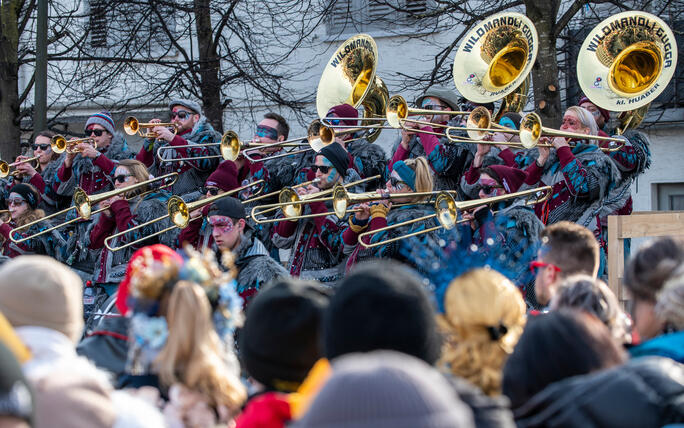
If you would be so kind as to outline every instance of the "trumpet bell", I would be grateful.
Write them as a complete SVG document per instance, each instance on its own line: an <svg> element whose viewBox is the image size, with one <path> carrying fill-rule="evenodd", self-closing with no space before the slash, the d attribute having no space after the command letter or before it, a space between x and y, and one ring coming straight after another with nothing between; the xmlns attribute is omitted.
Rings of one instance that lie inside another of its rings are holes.
<svg viewBox="0 0 684 428"><path fill-rule="evenodd" d="M4 161L0 161L0 177L3 178L7 177L9 175L10 167L8 163Z"/></svg>
<svg viewBox="0 0 684 428"><path fill-rule="evenodd" d="M452 229L457 224L458 218L457 220L458 211L456 202L451 194L442 191L436 198L434 206L438 221L442 227L448 230Z"/></svg>
<svg viewBox="0 0 684 428"><path fill-rule="evenodd" d="M139 122L135 117L131 116L128 116L124 121L123 128L124 126L124 131L129 135L134 135L138 133L140 129Z"/></svg>
<svg viewBox="0 0 684 428"><path fill-rule="evenodd" d="M465 36L454 58L453 71L454 81L459 92L470 101L484 103L495 101L515 91L525 80L529 74L536 59L538 48L538 35L533 23L528 17L519 13L503 12L491 16L482 21Z"/></svg>
<svg viewBox="0 0 684 428"><path fill-rule="evenodd" d="M610 111L625 111L637 109L652 102L667 86L674 74L677 62L678 51L674 34L664 21L658 17L642 11L628 11L611 16L594 27L582 44L577 61L577 75L580 86L585 95L595 104Z"/></svg>
<svg viewBox="0 0 684 428"><path fill-rule="evenodd" d="M51 138L51 149L56 153L60 154L67 150L67 141L65 137L61 135L55 135L55 136Z"/></svg>
<svg viewBox="0 0 684 428"><path fill-rule="evenodd" d="M522 118L520 128L520 133L519 135L521 143L527 149L533 148L537 145L542 133L542 126L541 119L537 113L532 112L527 114Z"/></svg>

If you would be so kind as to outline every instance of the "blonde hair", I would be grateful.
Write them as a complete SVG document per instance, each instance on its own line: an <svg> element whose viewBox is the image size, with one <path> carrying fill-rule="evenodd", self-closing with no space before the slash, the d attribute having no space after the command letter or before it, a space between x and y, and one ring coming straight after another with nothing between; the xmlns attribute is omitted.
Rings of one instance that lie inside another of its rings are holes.
<svg viewBox="0 0 684 428"><path fill-rule="evenodd" d="M138 183L143 182L150 179L150 175L147 169L143 163L137 160L133 159L123 159L118 162L117 167L121 166L127 169L130 174L135 178ZM131 196L143 193L149 190L149 185L145 185L140 188L130 192L127 192L129 197Z"/></svg>
<svg viewBox="0 0 684 428"><path fill-rule="evenodd" d="M469 381L480 388L486 394L491 396L500 395L503 366L522 333L526 320L526 307L520 292L512 282L498 272L487 269L475 269L453 280L446 291L445 298L445 314L438 316L438 323L446 335L441 358L438 364L452 373Z"/></svg>
<svg viewBox="0 0 684 428"><path fill-rule="evenodd" d="M597 136L599 131L598 126L595 119L591 113L586 109L582 107L576 106L572 106L567 109L565 113L570 112L577 116L583 126L589 130L589 135ZM590 140L590 144L596 144L595 140Z"/></svg>
<svg viewBox="0 0 684 428"><path fill-rule="evenodd" d="M432 171L426 158L421 156L420 157L404 160L404 163L414 171L416 175L415 180L415 192L429 192L433 190L434 184ZM417 197L410 198L410 202L418 202L427 199L426 197L415 196Z"/></svg>
<svg viewBox="0 0 684 428"><path fill-rule="evenodd" d="M15 227L23 226L24 225L40 219L46 216L44 210L38 208L34 210L26 203L28 208L26 212L18 218L15 222ZM6 240L4 236L0 236L0 245L2 245ZM6 222L12 221L11 216L8 212Z"/></svg>
<svg viewBox="0 0 684 428"><path fill-rule="evenodd" d="M162 384L168 387L178 382L190 389L205 395L211 405L217 408L225 406L234 414L238 413L241 405L246 399L246 391L238 376L230 371L222 356L222 346L212 323L210 303L202 287L195 283L187 281L180 281L175 286L169 298L167 315L166 315L169 333L167 342L155 361Z"/></svg>

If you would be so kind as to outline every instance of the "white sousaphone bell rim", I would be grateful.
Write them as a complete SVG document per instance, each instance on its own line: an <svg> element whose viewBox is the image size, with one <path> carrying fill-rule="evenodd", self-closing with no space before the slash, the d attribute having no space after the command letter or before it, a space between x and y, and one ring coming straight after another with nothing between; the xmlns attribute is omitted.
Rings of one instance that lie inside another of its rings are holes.
<svg viewBox="0 0 684 428"><path fill-rule="evenodd" d="M347 81L343 76L335 76L341 73L341 68L331 66L340 50L346 46L357 40L363 40L369 42L375 58L376 62L369 84L364 93L360 98L362 101L375 82L375 68L377 68L378 54L378 50L377 45L372 37L367 34L357 34L344 41L341 45L337 47L327 63L319 81L316 98L316 104L318 116L322 119L326 116L329 109L335 106L346 102L352 90L352 83ZM325 87L321 84L325 82L342 82L343 85L335 87L329 84ZM358 104L353 107L358 108Z"/></svg>
<svg viewBox="0 0 684 428"><path fill-rule="evenodd" d="M628 11L612 15L594 27L584 41L579 52L577 60L577 78L582 91L595 105L610 111L625 111L637 109L652 102L667 86L674 74L677 63L677 53L676 40L674 34L667 24L660 18L647 12L637 11ZM588 47L595 35L603 36L602 28L618 19L642 16L657 23L669 39L672 45L672 51L671 65L667 66L664 57L662 71L652 86L659 84L658 88L649 93L646 91L647 95L641 98L644 92L627 97L622 96L612 91L608 82L609 66L607 67L598 60L595 52L589 51ZM628 100L637 98L641 99L632 102ZM597 81L599 86L594 86Z"/></svg>
<svg viewBox="0 0 684 428"><path fill-rule="evenodd" d="M536 60L538 49L538 34L533 23L526 15L515 12L501 12L490 16L477 24L463 39L454 58L453 69L453 78L458 91L468 100L477 103L484 103L496 101L508 95L519 87L528 76ZM512 81L504 88L495 92L484 89L481 83L489 65L479 55L480 47L485 37L482 37L474 44L470 53L463 51L466 42L472 37L477 37L477 30L488 23L502 17L512 17L522 21L521 29L526 27L530 29L532 36L532 44L530 51L529 59L517 78ZM473 75L472 82L467 81Z"/></svg>

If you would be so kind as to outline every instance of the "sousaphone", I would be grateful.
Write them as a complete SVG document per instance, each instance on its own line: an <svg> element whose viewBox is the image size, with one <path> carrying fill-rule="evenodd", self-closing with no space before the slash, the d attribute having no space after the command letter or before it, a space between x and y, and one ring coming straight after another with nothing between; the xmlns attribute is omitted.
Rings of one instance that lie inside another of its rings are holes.
<svg viewBox="0 0 684 428"><path fill-rule="evenodd" d="M334 106L346 103L356 108L363 107L363 118L384 118L389 98L389 93L385 84L376 74L378 55L377 46L372 37L366 34L360 34L347 39L336 51L328 62L322 74L318 85L316 101L317 111L319 118L324 119L328 111ZM365 126L369 129L366 139L374 142L380 134L381 126L373 127Z"/></svg>
<svg viewBox="0 0 684 428"><path fill-rule="evenodd" d="M468 33L461 43L454 59L453 70L453 78L458 91L467 99L476 103L488 103L504 98L515 91L526 97L528 87L525 82L536 59L538 48L538 37L536 29L530 19L523 14L511 12L503 12L491 16L480 22Z"/></svg>

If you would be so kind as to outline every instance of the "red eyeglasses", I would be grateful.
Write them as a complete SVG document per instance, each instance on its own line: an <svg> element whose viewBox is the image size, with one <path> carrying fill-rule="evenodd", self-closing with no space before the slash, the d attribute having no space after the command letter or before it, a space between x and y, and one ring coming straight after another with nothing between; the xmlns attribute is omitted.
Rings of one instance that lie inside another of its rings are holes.
<svg viewBox="0 0 684 428"><path fill-rule="evenodd" d="M536 274L537 269L542 268L551 267L554 271L559 272L562 270L558 267L550 263L547 263L535 260L535 261L530 262L529 267L530 271L534 274Z"/></svg>

